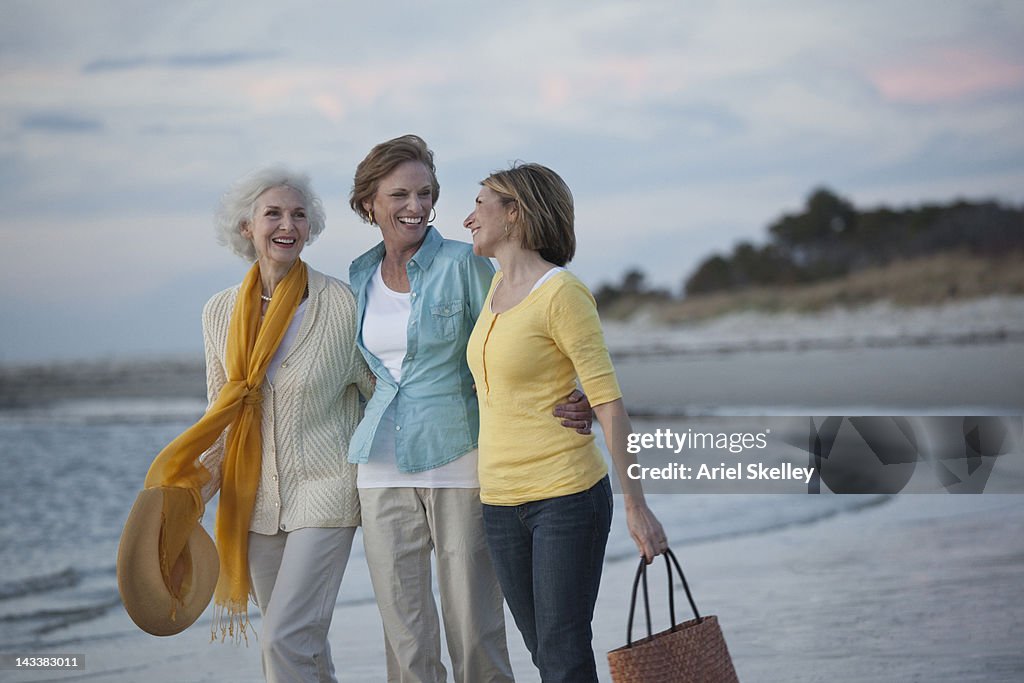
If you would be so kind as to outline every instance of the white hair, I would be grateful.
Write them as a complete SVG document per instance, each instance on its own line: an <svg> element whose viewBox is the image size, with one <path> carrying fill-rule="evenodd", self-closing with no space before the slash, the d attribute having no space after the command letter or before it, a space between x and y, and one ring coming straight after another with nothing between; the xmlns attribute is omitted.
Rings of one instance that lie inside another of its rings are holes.
<svg viewBox="0 0 1024 683"><path fill-rule="evenodd" d="M218 243L229 247L235 254L249 262L255 261L257 257L253 243L241 234L242 225L255 219L256 201L267 190L279 187L288 187L300 193L303 197L309 224L309 237L306 243L312 243L325 227L325 214L321 200L313 190L308 175L295 172L280 166L272 166L257 169L238 180L222 197L215 218L215 229Z"/></svg>

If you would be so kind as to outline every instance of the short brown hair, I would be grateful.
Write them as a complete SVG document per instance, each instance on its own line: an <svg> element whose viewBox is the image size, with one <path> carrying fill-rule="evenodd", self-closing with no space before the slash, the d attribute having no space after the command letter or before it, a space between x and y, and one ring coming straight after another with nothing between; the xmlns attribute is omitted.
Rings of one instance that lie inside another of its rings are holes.
<svg viewBox="0 0 1024 683"><path fill-rule="evenodd" d="M408 161L419 161L429 170L431 177L431 190L433 203L437 202L440 189L436 174L433 158L433 153L422 138L410 133L375 145L357 167L350 196L350 206L364 221L369 222L369 215L362 203L373 199L382 180L401 164Z"/></svg>
<svg viewBox="0 0 1024 683"><path fill-rule="evenodd" d="M513 225L522 229L521 243L524 248L539 252L544 259L559 266L565 266L573 257L575 252L574 217L574 204L571 191L561 177L551 169L537 163L516 163L508 170L496 171L480 183L499 195L505 203L515 203L518 209Z"/></svg>

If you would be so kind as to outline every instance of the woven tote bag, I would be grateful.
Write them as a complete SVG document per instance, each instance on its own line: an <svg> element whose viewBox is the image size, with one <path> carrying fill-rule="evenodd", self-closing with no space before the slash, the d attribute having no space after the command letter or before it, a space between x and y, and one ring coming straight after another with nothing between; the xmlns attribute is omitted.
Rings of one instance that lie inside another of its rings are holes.
<svg viewBox="0 0 1024 683"><path fill-rule="evenodd" d="M671 628L652 635L651 617L646 574L647 566L641 557L633 585L627 629L627 645L608 652L608 657L612 680L617 683L739 683L717 617L700 615L678 561L671 550L666 550L665 557L668 579L668 588ZM676 624L673 583L673 563L681 581L695 618ZM638 587L642 583L648 637L634 642L632 636Z"/></svg>

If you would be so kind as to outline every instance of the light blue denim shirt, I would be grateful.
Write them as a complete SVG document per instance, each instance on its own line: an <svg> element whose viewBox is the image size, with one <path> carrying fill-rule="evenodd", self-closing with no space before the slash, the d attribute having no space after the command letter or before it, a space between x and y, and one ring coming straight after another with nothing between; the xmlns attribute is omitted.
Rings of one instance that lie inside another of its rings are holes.
<svg viewBox="0 0 1024 683"><path fill-rule="evenodd" d="M351 438L348 458L351 463L366 463L382 416L392 402L396 401L396 457L399 470L411 473L433 469L456 459L478 446L479 412L471 374L466 361L466 346L495 271L489 260L474 255L470 244L444 239L431 225L427 231L423 243L406 267L411 289L411 311L407 331L407 352L402 364L401 383L396 384L384 364L364 347L362 336L368 284L386 251L383 242L353 261L349 271L351 285L356 293L359 325L357 343L369 366L377 378L375 390L366 407L365 415Z"/></svg>

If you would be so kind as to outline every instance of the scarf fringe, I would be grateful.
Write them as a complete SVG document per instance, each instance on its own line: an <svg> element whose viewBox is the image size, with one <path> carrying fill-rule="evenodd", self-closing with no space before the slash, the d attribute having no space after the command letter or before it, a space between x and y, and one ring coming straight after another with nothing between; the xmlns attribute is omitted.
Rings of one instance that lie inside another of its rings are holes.
<svg viewBox="0 0 1024 683"><path fill-rule="evenodd" d="M244 642L248 648L248 631L251 625L249 619L247 607L244 601L241 605L234 602L226 604L216 604L214 611L214 615L211 625L211 643L217 641L218 631L222 644L229 638L236 646Z"/></svg>

